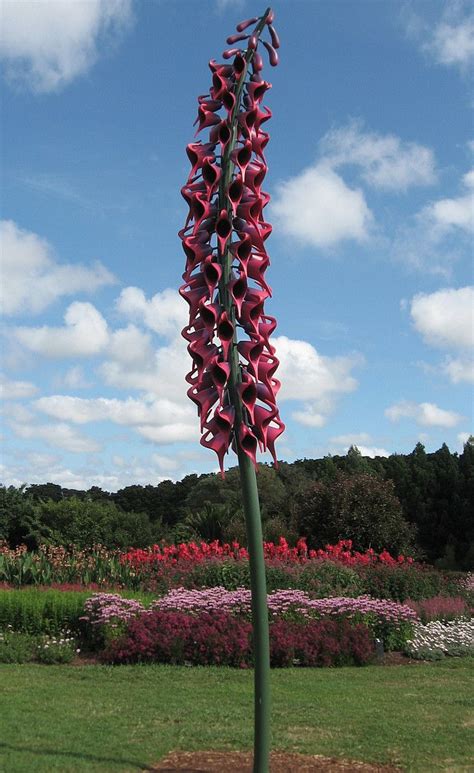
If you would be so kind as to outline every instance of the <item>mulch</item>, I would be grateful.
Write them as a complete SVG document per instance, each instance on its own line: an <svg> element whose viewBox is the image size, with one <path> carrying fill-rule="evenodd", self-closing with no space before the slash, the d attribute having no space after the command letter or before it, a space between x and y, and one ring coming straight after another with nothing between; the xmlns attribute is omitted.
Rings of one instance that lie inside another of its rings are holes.
<svg viewBox="0 0 474 773"><path fill-rule="evenodd" d="M253 755L249 752L225 752L172 752L155 765L150 766L147 770L165 773L174 773L179 770L183 773L251 773ZM364 773L393 773L401 769L392 766L371 764L358 761L326 757L319 755L304 755L295 753L277 752L272 752L270 760L270 773L312 773L318 771L360 771Z"/></svg>

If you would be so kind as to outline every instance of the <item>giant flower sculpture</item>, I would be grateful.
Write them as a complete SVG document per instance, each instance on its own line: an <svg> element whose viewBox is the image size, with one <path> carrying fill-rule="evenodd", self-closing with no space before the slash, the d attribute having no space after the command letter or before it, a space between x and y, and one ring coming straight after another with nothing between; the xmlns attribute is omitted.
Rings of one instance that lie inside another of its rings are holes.
<svg viewBox="0 0 474 773"><path fill-rule="evenodd" d="M197 140L186 147L192 170L181 192L190 209L180 234L186 261L180 293L189 305L189 324L183 331L193 365L187 377L189 396L197 406L202 432L201 443L216 452L223 475L224 456L232 445L238 456L250 560L255 680L254 772L267 773L269 757L269 647L268 612L261 522L255 471L257 449L269 450L276 463L275 442L284 429L275 401L280 384L275 375L279 362L269 338L277 322L263 310L265 301L272 293L264 275L270 261L264 245L272 229L263 216L270 197L261 189L267 170L264 151L270 135L263 129L272 112L261 104L270 84L262 78L263 60L258 49L260 42L268 53L271 65L277 65L278 36L272 24L273 12L268 8L263 16L249 19L237 25L237 32L226 40L231 47L223 53L223 64L211 60L212 83L209 92L198 97L197 133L207 130L205 141ZM272 42L259 39L266 27Z"/></svg>
<svg viewBox="0 0 474 773"><path fill-rule="evenodd" d="M237 33L226 40L233 47L223 52L224 63L209 62L213 82L208 93L198 97L197 133L208 131L205 143L199 140L186 146L192 170L181 192L189 207L185 226L179 233L187 259L180 293L189 305L189 324L183 331L192 360L192 368L186 378L189 384L188 395L197 406L202 433L201 444L216 451L222 472L225 455L231 445L242 450L256 464L256 449L269 450L276 463L275 440L284 430L275 401L280 384L274 375L279 363L269 337L276 327L276 319L265 314L264 302L272 293L264 275L270 262L264 243L272 230L263 215L270 196L261 189L267 171L264 150L270 135L262 128L271 116L270 109L261 105L265 94L271 85L262 78L263 61L258 49L259 41L268 50L271 65L277 65L278 38L272 23L273 15L270 9L261 19L252 18L237 25ZM267 25L272 42L260 41L260 34ZM246 31L256 23L253 33Z"/></svg>

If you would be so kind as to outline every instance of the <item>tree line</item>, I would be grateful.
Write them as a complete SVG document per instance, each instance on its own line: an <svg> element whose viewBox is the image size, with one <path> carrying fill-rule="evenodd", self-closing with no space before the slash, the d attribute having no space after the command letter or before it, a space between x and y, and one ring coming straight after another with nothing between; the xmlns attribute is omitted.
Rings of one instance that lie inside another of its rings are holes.
<svg viewBox="0 0 474 773"><path fill-rule="evenodd" d="M351 447L347 454L299 460L292 463L280 462L279 466L259 465L258 479L265 539L269 540L284 536L291 542L304 535L310 547L323 547L340 539L352 539L356 550L388 548L393 554L405 553L449 569L474 569L474 440L471 436L461 454L451 453L446 444L429 454L419 442L411 453L371 458L362 456L356 447ZM111 494L95 486L85 491L69 489L50 483L0 488L0 539L14 546L23 542L32 548L43 542L87 546L95 542L110 547L146 546L159 541L180 541L195 538L246 541L244 521L240 503L239 472L237 467L228 470L224 479L215 474L189 475L176 482L166 480L156 485L131 485Z"/></svg>

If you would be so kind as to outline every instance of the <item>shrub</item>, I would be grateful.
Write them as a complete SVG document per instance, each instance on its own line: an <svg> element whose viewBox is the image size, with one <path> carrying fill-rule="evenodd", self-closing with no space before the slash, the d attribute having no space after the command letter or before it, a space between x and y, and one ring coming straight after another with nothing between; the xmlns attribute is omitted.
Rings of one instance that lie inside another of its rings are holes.
<svg viewBox="0 0 474 773"><path fill-rule="evenodd" d="M157 610L130 621L123 636L111 642L103 654L104 661L113 663L156 662L179 664L208 665L215 664L243 667L250 662L250 644L251 624L223 611L210 613L202 612L197 615L191 615L184 613Z"/></svg>
<svg viewBox="0 0 474 773"><path fill-rule="evenodd" d="M362 665L372 661L374 653L374 641L367 626L363 624L351 625L348 620L309 620L303 623L281 620L274 621L270 627L271 664L275 667L298 665L311 667L353 665Z"/></svg>
<svg viewBox="0 0 474 773"><path fill-rule="evenodd" d="M312 547L323 547L326 542L333 543L339 540L350 538L357 550L366 550L371 547L379 551L387 548L392 551L403 552L413 549L415 528L405 520L400 502L395 494L393 482L381 480L369 473L363 472L351 474L338 470L333 477L311 483L295 497L295 512L299 533L307 537Z"/></svg>
<svg viewBox="0 0 474 773"><path fill-rule="evenodd" d="M56 637L41 637L37 643L34 654L37 661L46 664L62 664L71 662L75 654L81 651L76 646L76 642L70 631L66 630Z"/></svg>
<svg viewBox="0 0 474 773"><path fill-rule="evenodd" d="M191 614L177 611L155 610L129 622L125 634L110 643L103 654L103 659L109 663L161 662L165 663L201 665L224 665L238 667L246 667L252 664L251 637L252 626L248 620L240 619L224 610ZM370 662L374 652L374 643L368 627L362 624L352 625L346 620L313 620L297 622L280 619L270 624L271 665L277 667L296 665L313 667L317 666L360 665Z"/></svg>
<svg viewBox="0 0 474 773"><path fill-rule="evenodd" d="M36 639L33 636L16 632L9 627L4 632L0 632L0 663L15 663L19 664L29 662L33 659L35 643Z"/></svg>
<svg viewBox="0 0 474 773"><path fill-rule="evenodd" d="M407 599L418 600L430 598L441 594L446 595L458 595L458 589L459 575L454 573L444 573L436 570L431 567L419 564L395 566L379 564L355 567L362 581L365 593L378 598L392 599L403 602Z"/></svg>
<svg viewBox="0 0 474 773"><path fill-rule="evenodd" d="M4 632L0 632L0 663L22 663L35 661L40 663L51 664L69 663L73 658L76 652L80 651L77 647L75 640L70 631L64 631L56 636L37 636L22 632L14 631L9 626Z"/></svg>
<svg viewBox="0 0 474 773"><path fill-rule="evenodd" d="M451 620L464 617L470 617L471 610L470 606L463 597L447 597L438 595L432 598L418 601L408 600L405 603L415 611L422 623L425 623L437 620L445 622Z"/></svg>

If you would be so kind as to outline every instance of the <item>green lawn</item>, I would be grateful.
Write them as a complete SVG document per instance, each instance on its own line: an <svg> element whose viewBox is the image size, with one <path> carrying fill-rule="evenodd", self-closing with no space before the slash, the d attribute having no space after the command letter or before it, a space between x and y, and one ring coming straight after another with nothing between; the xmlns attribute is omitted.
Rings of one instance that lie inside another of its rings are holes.
<svg viewBox="0 0 474 773"><path fill-rule="evenodd" d="M252 672L218 668L189 668L165 666L131 666L127 667L79 666L4 665L0 667L0 770L10 773L17 771L137 771L162 757L171 750L222 749L249 749L252 745ZM474 771L474 660L469 658L430 664L358 668L273 670L273 748L376 762L394 763L409 771Z"/></svg>

